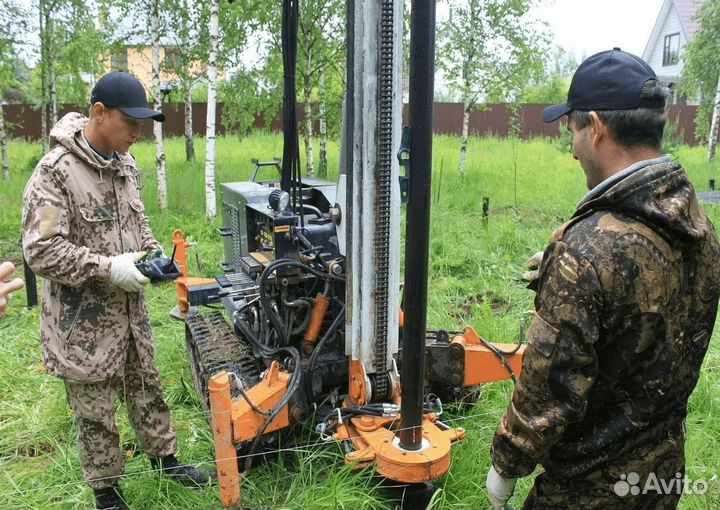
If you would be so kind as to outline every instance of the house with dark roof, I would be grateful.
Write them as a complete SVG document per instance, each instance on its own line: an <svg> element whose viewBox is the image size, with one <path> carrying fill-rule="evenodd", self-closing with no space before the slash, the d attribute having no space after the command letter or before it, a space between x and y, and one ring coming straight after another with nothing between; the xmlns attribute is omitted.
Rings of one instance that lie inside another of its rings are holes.
<svg viewBox="0 0 720 510"><path fill-rule="evenodd" d="M642 57L654 70L658 77L669 90L672 104L698 104L697 99L678 96L677 89L683 67L683 50L687 43L693 40L695 34L698 29L698 23L694 18L696 11L708 0L664 0Z"/></svg>

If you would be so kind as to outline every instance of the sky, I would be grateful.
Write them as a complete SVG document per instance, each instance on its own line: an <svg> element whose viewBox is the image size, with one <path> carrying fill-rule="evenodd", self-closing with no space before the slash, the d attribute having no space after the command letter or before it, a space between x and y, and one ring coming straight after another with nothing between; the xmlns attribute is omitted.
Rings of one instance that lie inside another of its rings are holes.
<svg viewBox="0 0 720 510"><path fill-rule="evenodd" d="M554 43L573 54L579 63L585 57L617 46L641 57L664 0L541 0L539 7L534 8L532 12L536 18L546 21L554 33Z"/></svg>

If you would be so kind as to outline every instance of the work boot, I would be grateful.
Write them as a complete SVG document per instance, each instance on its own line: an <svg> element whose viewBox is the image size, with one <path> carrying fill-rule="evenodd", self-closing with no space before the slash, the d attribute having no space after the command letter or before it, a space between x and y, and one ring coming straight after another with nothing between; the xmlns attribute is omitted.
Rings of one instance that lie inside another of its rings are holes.
<svg viewBox="0 0 720 510"><path fill-rule="evenodd" d="M170 455L160 458L151 457L151 463L154 469L160 469L166 475L171 477L180 483L191 488L198 488L207 485L209 481L209 476L205 473L200 471L194 467L180 464L174 455Z"/></svg>
<svg viewBox="0 0 720 510"><path fill-rule="evenodd" d="M125 504L122 492L117 484L101 489L94 489L97 510L129 510L126 504Z"/></svg>

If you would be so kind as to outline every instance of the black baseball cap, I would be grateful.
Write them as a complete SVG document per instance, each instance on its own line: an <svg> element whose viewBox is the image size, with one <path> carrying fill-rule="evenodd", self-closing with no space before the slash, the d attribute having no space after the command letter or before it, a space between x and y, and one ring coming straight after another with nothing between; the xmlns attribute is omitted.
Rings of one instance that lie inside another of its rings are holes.
<svg viewBox="0 0 720 510"><path fill-rule="evenodd" d="M587 58L577 69L571 82L566 103L550 106L544 109L542 116L543 121L547 123L552 122L569 113L573 110L592 111L615 110L624 110L640 108L662 108L665 104L664 97L643 98L641 94L643 86L650 80L657 80L657 76L651 67L638 56L625 52L616 47L611 50L598 53Z"/></svg>
<svg viewBox="0 0 720 510"><path fill-rule="evenodd" d="M101 77L96 83L91 92L91 105L100 102L109 108L116 108L131 118L140 119L151 119L161 122L165 122L165 115L161 112L149 108L145 90L143 86L138 79L125 72L111 72Z"/></svg>

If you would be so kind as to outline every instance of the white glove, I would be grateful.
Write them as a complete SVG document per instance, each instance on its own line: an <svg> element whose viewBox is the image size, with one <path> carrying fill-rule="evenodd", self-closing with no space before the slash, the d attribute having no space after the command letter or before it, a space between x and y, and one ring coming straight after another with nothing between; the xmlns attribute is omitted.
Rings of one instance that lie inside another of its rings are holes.
<svg viewBox="0 0 720 510"><path fill-rule="evenodd" d="M534 254L526 263L526 268L530 270L523 273L522 278L530 282L536 280L539 276L539 268L542 263L543 259L544 252L541 251Z"/></svg>
<svg viewBox="0 0 720 510"><path fill-rule="evenodd" d="M139 292L150 280L145 276L135 267L135 263L139 261L145 254L145 252L131 252L111 257L110 278L110 282L115 285L128 292Z"/></svg>
<svg viewBox="0 0 720 510"><path fill-rule="evenodd" d="M487 477L486 485L489 498L494 510L503 510L509 500L513 495L517 479L513 478L505 478L498 474L491 464Z"/></svg>

